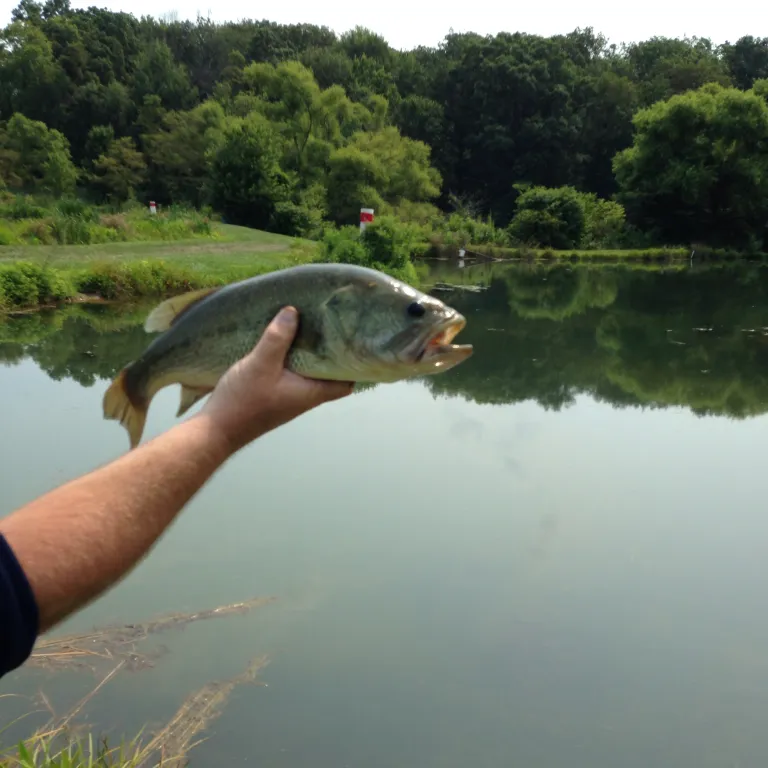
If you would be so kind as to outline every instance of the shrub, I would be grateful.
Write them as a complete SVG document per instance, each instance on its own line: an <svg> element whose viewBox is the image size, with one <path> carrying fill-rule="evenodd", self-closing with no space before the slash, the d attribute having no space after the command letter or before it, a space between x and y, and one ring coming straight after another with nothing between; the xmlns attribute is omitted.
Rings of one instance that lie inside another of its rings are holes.
<svg viewBox="0 0 768 768"><path fill-rule="evenodd" d="M29 307L69 298L74 295L76 291L73 283L65 277L39 265L27 262L18 262L12 265L0 268L0 302L5 306L13 308Z"/></svg>
<svg viewBox="0 0 768 768"><path fill-rule="evenodd" d="M329 228L325 230L321 243L319 260L329 262L355 264L362 266L370 266L370 261L366 249L361 240L358 227L350 226L345 226L337 229Z"/></svg>
<svg viewBox="0 0 768 768"><path fill-rule="evenodd" d="M474 218L459 212L453 212L447 218L442 227L443 241L447 244L451 244L465 247L471 244L482 245L493 245L504 246L509 244L508 233L502 228L496 227L490 215L487 219Z"/></svg>
<svg viewBox="0 0 768 768"><path fill-rule="evenodd" d="M13 245L16 241L16 237L13 231L7 226L0 222L0 246L7 245Z"/></svg>
<svg viewBox="0 0 768 768"><path fill-rule="evenodd" d="M34 219L29 221L23 222L19 234L20 238L26 242L41 244L49 244L53 242L53 237L50 226L51 222L50 219Z"/></svg>
<svg viewBox="0 0 768 768"><path fill-rule="evenodd" d="M408 282L416 282L417 276L410 257L418 242L418 228L398 221L391 217L384 216L369 224L361 234L358 227L346 226L336 229L327 229L323 235L319 260L333 262L355 264L376 269Z"/></svg>
<svg viewBox="0 0 768 768"><path fill-rule="evenodd" d="M50 228L53 239L58 243L64 245L89 244L95 241L92 235L92 229L88 221L80 217L63 214L54 217L51 221Z"/></svg>
<svg viewBox="0 0 768 768"><path fill-rule="evenodd" d="M585 205L581 194L574 188L567 186L556 188L534 186L526 189L518 198L516 212L508 228L510 235L518 241L562 250L577 248L581 242L585 226Z"/></svg>
<svg viewBox="0 0 768 768"><path fill-rule="evenodd" d="M409 265L412 251L418 241L418 229L412 225L403 223L392 217L383 216L367 226L361 235L361 239L370 259L371 265L378 269L388 269L398 271L405 269Z"/></svg>
<svg viewBox="0 0 768 768"><path fill-rule="evenodd" d="M60 215L65 217L81 219L87 222L97 221L98 213L94 207L76 198L63 198L56 204L56 209Z"/></svg>
<svg viewBox="0 0 768 768"><path fill-rule="evenodd" d="M585 225L580 247L584 249L606 249L620 246L625 232L625 208L619 203L599 198L594 193L582 193L581 196L584 203Z"/></svg>
<svg viewBox="0 0 768 768"><path fill-rule="evenodd" d="M272 217L270 229L275 232L286 235L313 238L322 232L322 212L304 205L297 204L290 201L276 203Z"/></svg>
<svg viewBox="0 0 768 768"><path fill-rule="evenodd" d="M104 214L100 216L99 221L100 225L108 229L111 229L122 234L127 236L132 230L125 214L117 213L112 213L110 214Z"/></svg>
<svg viewBox="0 0 768 768"><path fill-rule="evenodd" d="M86 271L80 274L76 280L77 287L83 293L100 296L107 299L128 298L138 296L164 295L171 293L179 293L203 287L201 280L187 270L158 261L143 261L124 263L104 263L93 265Z"/></svg>
<svg viewBox="0 0 768 768"><path fill-rule="evenodd" d="M0 204L0 218L13 220L30 219L38 219L43 218L48 214L44 207L34 204L32 200L22 195L17 195L9 201L4 203Z"/></svg>

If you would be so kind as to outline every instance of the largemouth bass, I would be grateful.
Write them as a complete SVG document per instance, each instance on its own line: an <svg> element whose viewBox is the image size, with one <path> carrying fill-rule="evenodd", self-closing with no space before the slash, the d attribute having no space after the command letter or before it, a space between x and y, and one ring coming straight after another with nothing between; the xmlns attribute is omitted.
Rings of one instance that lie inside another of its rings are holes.
<svg viewBox="0 0 768 768"><path fill-rule="evenodd" d="M273 317L286 305L293 305L299 312L299 328L286 360L286 368L309 378L355 382L382 383L446 371L471 356L473 346L450 343L467 323L462 315L439 300L381 272L357 266L338 264L313 264L284 269L217 288L194 291L164 301L149 314L143 326L147 332L160 332L140 357L125 367L106 391L103 402L104 418L119 420L128 432L131 449L140 443L150 403L159 390L173 384L181 384L181 398L177 418L212 390L226 370L252 350Z"/></svg>

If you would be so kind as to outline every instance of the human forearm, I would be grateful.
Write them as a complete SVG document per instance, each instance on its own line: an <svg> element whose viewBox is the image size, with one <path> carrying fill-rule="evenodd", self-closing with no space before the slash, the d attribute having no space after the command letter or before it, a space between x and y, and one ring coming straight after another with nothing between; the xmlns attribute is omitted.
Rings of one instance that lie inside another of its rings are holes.
<svg viewBox="0 0 768 768"><path fill-rule="evenodd" d="M201 413L115 461L44 495L0 521L0 530L14 551L32 587L39 609L41 631L45 631L110 587L132 569L154 544L184 506L229 456L230 449L210 418Z"/></svg>
<svg viewBox="0 0 768 768"><path fill-rule="evenodd" d="M273 320L254 349L225 373L200 413L106 466L36 499L0 522L0 534L10 546L0 549L0 596L0 616L11 631L0 624L0 674L22 663L32 648L30 640L34 632L45 631L111 587L142 559L184 506L228 457L261 435L315 407L351 394L350 383L307 380L285 368L285 359L298 327L297 312L287 309Z"/></svg>

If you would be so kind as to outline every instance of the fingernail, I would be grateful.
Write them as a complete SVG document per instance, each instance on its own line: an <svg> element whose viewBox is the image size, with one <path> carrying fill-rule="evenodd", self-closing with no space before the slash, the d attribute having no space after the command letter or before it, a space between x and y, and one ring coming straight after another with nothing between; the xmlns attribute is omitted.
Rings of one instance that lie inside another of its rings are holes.
<svg viewBox="0 0 768 768"><path fill-rule="evenodd" d="M291 307L284 307L279 313L276 321L282 325L289 326L295 325L297 318L297 312L295 308Z"/></svg>

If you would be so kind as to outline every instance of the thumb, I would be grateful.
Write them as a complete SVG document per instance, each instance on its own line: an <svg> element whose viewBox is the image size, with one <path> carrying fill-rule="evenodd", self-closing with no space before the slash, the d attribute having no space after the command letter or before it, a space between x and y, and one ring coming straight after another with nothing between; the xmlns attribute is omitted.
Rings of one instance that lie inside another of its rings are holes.
<svg viewBox="0 0 768 768"><path fill-rule="evenodd" d="M273 319L267 327L253 351L254 355L268 365L283 366L286 356L295 337L298 327L298 311L292 307L284 307Z"/></svg>

